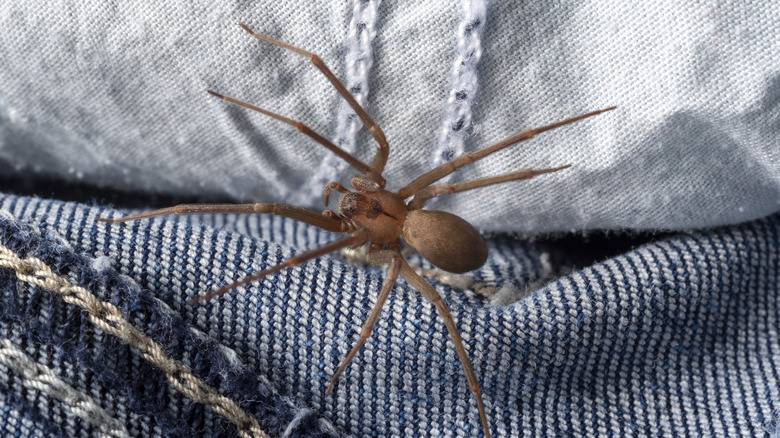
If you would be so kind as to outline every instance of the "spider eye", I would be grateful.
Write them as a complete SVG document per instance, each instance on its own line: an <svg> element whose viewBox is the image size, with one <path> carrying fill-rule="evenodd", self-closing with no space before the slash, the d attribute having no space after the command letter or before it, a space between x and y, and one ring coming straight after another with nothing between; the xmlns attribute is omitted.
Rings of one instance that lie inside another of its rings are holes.
<svg viewBox="0 0 780 438"><path fill-rule="evenodd" d="M361 193L346 193L340 202L339 211L341 215L350 218L360 215L370 219L376 218L383 213L382 205L378 200L364 196Z"/></svg>

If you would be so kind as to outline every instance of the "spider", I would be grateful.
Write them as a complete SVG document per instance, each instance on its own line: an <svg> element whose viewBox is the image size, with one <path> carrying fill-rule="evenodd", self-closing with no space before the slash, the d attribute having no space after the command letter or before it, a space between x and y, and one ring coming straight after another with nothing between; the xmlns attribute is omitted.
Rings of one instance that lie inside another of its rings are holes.
<svg viewBox="0 0 780 438"><path fill-rule="evenodd" d="M523 131L488 147L462 155L421 175L396 192L385 190L386 182L382 174L389 155L389 145L382 130L352 96L320 58L315 54L255 32L243 23L238 24L254 37L304 56L322 72L360 118L378 144L370 166L362 162L312 130L302 123L242 101L208 90L210 94L226 101L266 115L294 127L334 153L361 173L351 179L352 191L335 182L325 185L322 196L326 209L321 213L301 207L277 203L229 204L184 204L120 218L97 218L100 222L116 223L172 214L233 213L270 213L294 219L329 231L348 234L321 247L290 258L280 264L188 301L191 305L208 300L269 275L343 248L356 248L369 243L368 262L380 266L389 266L387 278L361 330L359 339L335 372L326 391L326 395L330 393L337 379L368 338L399 275L431 301L445 324L476 402L485 437L491 437L479 384L449 309L435 289L412 269L400 252L402 239L439 269L455 273L464 273L481 267L487 261L488 249L479 232L464 219L446 211L422 210L427 201L435 197L533 177L566 169L571 165L545 169L528 169L497 176L450 184L432 185L461 167L541 133L614 109L614 106L541 127ZM333 191L340 193L337 212L327 209L329 198Z"/></svg>

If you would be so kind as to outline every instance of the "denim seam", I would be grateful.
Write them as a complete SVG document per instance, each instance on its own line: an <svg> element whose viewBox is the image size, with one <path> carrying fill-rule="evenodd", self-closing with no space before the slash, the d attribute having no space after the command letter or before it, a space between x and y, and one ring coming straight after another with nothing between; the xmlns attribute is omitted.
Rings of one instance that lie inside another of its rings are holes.
<svg viewBox="0 0 780 438"><path fill-rule="evenodd" d="M59 377L50 368L38 363L23 351L14 345L10 339L1 339L0 344L0 362L19 375L24 385L62 402L67 405L73 414L98 427L102 433L112 437L125 437L130 435L122 424L96 403L89 395L77 390Z"/></svg>
<svg viewBox="0 0 780 438"><path fill-rule="evenodd" d="M252 436L264 438L269 437L260 427L256 420L228 398L222 395L191 373L188 367L169 358L165 354L162 347L126 321L117 307L100 300L85 288L75 285L68 280L57 275L41 260L33 257L22 259L0 243L0 266L13 269L19 280L57 293L67 302L81 307L87 311L92 322L106 332L115 335L140 351L143 357L163 371L168 379L175 388L195 401L209 405L214 411L223 416L236 425L240 434L247 437Z"/></svg>

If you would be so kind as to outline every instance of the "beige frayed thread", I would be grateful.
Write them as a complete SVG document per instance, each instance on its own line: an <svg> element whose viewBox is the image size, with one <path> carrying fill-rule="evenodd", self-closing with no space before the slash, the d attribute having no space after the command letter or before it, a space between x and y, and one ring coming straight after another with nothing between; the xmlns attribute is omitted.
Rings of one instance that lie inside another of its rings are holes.
<svg viewBox="0 0 780 438"><path fill-rule="evenodd" d="M412 266L415 272L422 277L456 288L465 290L469 289L488 298L492 298L500 288L481 282L476 282L472 275L450 273L437 268L431 269L427 269L417 266ZM368 246L363 246L355 249L345 248L340 251L342 258L350 264L354 264L367 266L370 264L367 258L368 250ZM407 258L415 253L414 250L408 247L402 247L401 252L403 257ZM389 267L389 264L383 267Z"/></svg>
<svg viewBox="0 0 780 438"><path fill-rule="evenodd" d="M0 243L0 267L6 267L14 270L19 280L59 294L65 302L78 306L86 310L91 321L107 333L115 335L139 351L142 357L161 369L174 387L192 400L210 406L212 410L235 424L241 436L267 438L268 436L260 427L256 420L228 398L222 395L192 374L186 366L167 357L161 346L146 336L123 318L120 311L112 304L101 301L90 292L82 287L76 285L54 273L44 262L36 258L21 258Z"/></svg>
<svg viewBox="0 0 780 438"><path fill-rule="evenodd" d="M73 414L98 427L104 436L115 437L128 437L129 433L122 424L103 409L88 395L72 387L58 376L49 368L38 363L32 358L7 339L1 339L0 344L0 364L4 365L21 376L24 385L32 388L54 399L59 400L66 404Z"/></svg>

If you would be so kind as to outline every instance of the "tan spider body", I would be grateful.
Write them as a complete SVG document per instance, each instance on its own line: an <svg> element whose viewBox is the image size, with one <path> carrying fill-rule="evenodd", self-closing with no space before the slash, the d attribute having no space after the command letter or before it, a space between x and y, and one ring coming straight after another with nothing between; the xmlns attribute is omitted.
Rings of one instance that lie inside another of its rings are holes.
<svg viewBox="0 0 780 438"><path fill-rule="evenodd" d="M257 203L251 204L185 204L116 219L98 218L102 222L115 223L172 214L215 213L270 213L295 219L329 231L349 233L343 237L316 249L291 258L278 265L206 294L189 300L190 304L205 301L271 274L339 249L369 244L368 260L375 265L389 265L388 278L383 285L376 303L367 318L356 344L334 374L326 393L331 391L336 380L370 335L383 306L399 275L431 301L444 322L455 348L476 401L485 436L490 438L490 431L479 384L449 310L434 288L411 268L401 255L401 238L437 267L450 272L461 273L477 269L485 263L488 253L485 243L478 231L465 220L449 212L422 209L427 201L434 197L532 177L564 169L570 166L536 170L529 169L498 176L451 184L432 185L463 166L543 132L610 110L614 107L592 112L550 125L521 132L489 147L462 155L418 177L397 192L385 190L386 182L382 175L389 153L389 147L383 132L319 58L314 54L254 32L242 23L242 28L257 38L306 56L330 81L362 120L378 143L377 152L370 165L366 165L301 123L264 109L209 90L210 95L261 113L293 126L330 150L362 173L352 179L353 192L334 182L327 184L323 191L323 200L327 209L330 193L339 191L338 213L326 209L323 213L286 204Z"/></svg>
<svg viewBox="0 0 780 438"><path fill-rule="evenodd" d="M420 210L409 207L398 194L379 188L370 180L358 176L353 179L352 185L358 191L350 192L334 183L328 186L343 192L339 200L338 214L347 221L349 231L362 228L368 232L368 240L374 245L391 245L400 246L400 236L410 246L419 252L434 265L446 271L456 273L464 273L481 267L487 259L487 246L478 231L466 221L455 215L444 211ZM328 188L324 195L327 206ZM358 242L357 247L366 242Z"/></svg>

